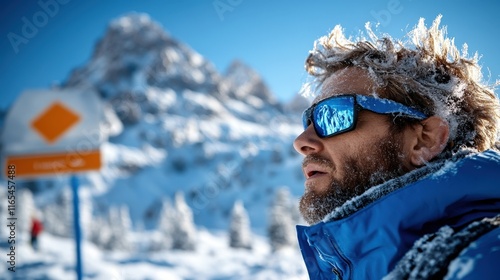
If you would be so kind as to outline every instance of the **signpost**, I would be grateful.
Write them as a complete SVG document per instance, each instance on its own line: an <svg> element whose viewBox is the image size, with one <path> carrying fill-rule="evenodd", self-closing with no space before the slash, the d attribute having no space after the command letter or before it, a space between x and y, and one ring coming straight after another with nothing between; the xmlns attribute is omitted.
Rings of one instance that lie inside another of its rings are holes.
<svg viewBox="0 0 500 280"><path fill-rule="evenodd" d="M73 210L76 252L76 265L77 279L82 279L81 238L79 215L78 180L76 173L99 170L101 166L101 159L100 146L105 135L100 129L100 125L103 115L102 103L96 93L90 90L82 89L72 89L70 90L32 90L23 92L15 102L7 114L1 140L2 145L3 171L4 176L8 177L10 168L15 167L17 178L38 178L42 176L53 176L70 175L73 195Z"/></svg>

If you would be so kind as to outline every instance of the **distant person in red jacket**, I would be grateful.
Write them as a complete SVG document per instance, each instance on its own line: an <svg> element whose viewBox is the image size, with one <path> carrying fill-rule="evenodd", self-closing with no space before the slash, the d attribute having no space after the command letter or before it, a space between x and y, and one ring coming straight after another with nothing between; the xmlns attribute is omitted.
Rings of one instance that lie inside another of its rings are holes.
<svg viewBox="0 0 500 280"><path fill-rule="evenodd" d="M36 250L38 250L38 237L41 232L43 229L43 225L41 221L36 217L33 217L32 219L31 234L31 246Z"/></svg>

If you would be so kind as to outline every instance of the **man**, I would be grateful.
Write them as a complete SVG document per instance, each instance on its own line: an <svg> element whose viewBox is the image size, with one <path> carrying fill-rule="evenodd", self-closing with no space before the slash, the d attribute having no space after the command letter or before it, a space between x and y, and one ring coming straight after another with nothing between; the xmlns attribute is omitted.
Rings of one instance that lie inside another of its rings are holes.
<svg viewBox="0 0 500 280"><path fill-rule="evenodd" d="M496 146L500 122L499 101L491 87L483 83L477 59L469 59L459 53L454 45L439 27L440 15L430 28L425 28L423 18L410 34L414 48L393 41L389 38L378 39L367 26L372 41L351 42L345 38L339 26L316 43L306 62L306 69L315 79L320 93L303 115L304 131L294 142L295 149L304 156L305 193L300 201L300 209L304 218L311 226L297 226L299 243L311 279L444 279L498 279L500 270L500 183L498 177L500 170L500 154Z"/></svg>

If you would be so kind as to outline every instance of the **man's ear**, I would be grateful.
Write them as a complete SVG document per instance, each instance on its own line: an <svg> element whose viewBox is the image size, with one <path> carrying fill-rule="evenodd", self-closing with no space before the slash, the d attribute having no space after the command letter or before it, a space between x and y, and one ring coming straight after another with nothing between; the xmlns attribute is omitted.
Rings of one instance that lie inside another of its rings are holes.
<svg viewBox="0 0 500 280"><path fill-rule="evenodd" d="M443 119L436 116L432 116L413 126L410 133L413 139L410 142L409 151L410 161L413 166L421 166L428 162L438 155L443 151L447 144L449 136L449 124Z"/></svg>

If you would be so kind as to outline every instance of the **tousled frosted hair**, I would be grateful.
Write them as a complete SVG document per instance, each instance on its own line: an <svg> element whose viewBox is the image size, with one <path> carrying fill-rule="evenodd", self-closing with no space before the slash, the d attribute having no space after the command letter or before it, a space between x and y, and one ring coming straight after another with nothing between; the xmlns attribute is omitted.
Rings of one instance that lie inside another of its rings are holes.
<svg viewBox="0 0 500 280"><path fill-rule="evenodd" d="M369 39L359 39L354 42L346 38L341 27L337 25L328 35L317 40L306 61L306 69L314 78L312 85L316 88L320 88L325 79L335 72L348 67L359 67L367 70L378 86L377 93L384 97L418 109L429 115L437 115L448 121L450 128L450 139L445 152L451 152L463 147L473 148L482 151L495 147L498 136L500 122L499 101L493 91L497 84L489 85L483 81L477 53L470 59L467 53L467 45L464 45L462 52L458 51L453 39L446 38L446 27L438 28L442 17L438 15L429 29L424 24L424 19L420 19L418 25L408 33L409 42L396 41L388 37L378 38L367 22L366 29Z"/></svg>

